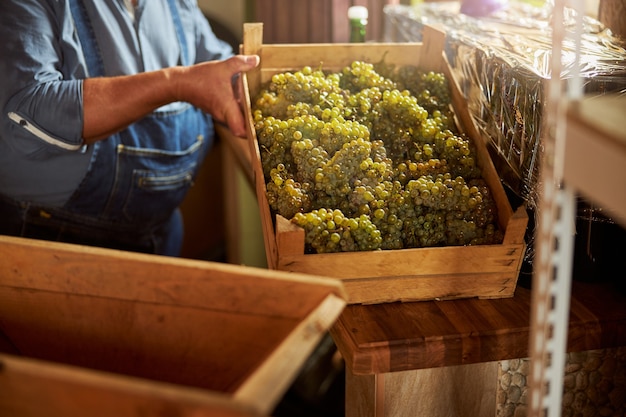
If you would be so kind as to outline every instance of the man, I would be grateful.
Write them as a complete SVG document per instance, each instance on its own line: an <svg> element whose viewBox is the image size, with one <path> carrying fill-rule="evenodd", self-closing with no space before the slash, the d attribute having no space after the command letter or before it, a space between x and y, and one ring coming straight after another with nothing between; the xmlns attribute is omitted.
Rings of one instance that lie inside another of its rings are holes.
<svg viewBox="0 0 626 417"><path fill-rule="evenodd" d="M245 136L243 116L232 87L233 76L258 66L258 56L234 56L230 47L216 37L194 0L1 0L0 5L0 125L0 234L6 234L178 256L182 241L182 221L178 208L213 141L213 120L227 124L235 135Z"/></svg>

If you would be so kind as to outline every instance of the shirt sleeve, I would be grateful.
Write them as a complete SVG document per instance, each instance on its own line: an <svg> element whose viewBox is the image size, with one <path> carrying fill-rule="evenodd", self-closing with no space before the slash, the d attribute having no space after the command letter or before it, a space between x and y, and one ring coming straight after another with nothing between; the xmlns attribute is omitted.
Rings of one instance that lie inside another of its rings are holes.
<svg viewBox="0 0 626 417"><path fill-rule="evenodd" d="M56 152L65 150L72 151L80 149L82 145L82 79L85 75L78 57L79 48L65 2L54 0L1 0L0 5L0 45L0 104L2 111L2 121L0 127L0 139L10 142L9 146L25 154L37 154L48 151Z"/></svg>

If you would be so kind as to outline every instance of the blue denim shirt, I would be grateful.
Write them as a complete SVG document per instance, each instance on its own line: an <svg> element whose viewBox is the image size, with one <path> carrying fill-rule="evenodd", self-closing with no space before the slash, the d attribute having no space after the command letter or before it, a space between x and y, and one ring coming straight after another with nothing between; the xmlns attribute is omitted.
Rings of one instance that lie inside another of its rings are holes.
<svg viewBox="0 0 626 417"><path fill-rule="evenodd" d="M82 97L82 79L89 76L78 40L67 0L1 0L0 5L0 72L0 194L16 199L54 206L63 205L84 177L91 157L89 148L83 147L81 135L83 120ZM84 0L104 62L106 75L132 74L177 65L181 57L177 37L166 0L140 0L133 20L122 0ZM192 62L227 58L233 54L229 45L216 38L195 0L177 0ZM169 107L175 107L180 103L172 103Z"/></svg>

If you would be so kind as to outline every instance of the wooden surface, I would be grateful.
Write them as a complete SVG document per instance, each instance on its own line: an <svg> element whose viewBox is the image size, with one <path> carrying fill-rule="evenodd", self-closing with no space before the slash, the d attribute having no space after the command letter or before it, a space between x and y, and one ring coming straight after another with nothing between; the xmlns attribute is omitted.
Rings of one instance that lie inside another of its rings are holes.
<svg viewBox="0 0 626 417"><path fill-rule="evenodd" d="M266 23L266 43L321 43L348 42L350 31L348 16L348 7L355 5L360 5L368 8L369 17L366 33L366 41L380 40L383 36L384 26L384 19L383 8L388 4L398 4L400 0L256 0L254 4L255 8L255 21Z"/></svg>
<svg viewBox="0 0 626 417"><path fill-rule="evenodd" d="M626 40L626 0L599 0L598 19L608 27L609 27L614 34L622 38L622 40Z"/></svg>
<svg viewBox="0 0 626 417"><path fill-rule="evenodd" d="M190 388L158 383L148 383L144 380L99 372L47 362L0 354L0 415L10 417L109 417L172 416L185 417L259 417L263 415L252 407L236 403L227 395Z"/></svg>
<svg viewBox="0 0 626 417"><path fill-rule="evenodd" d="M407 416L492 417L496 416L496 403L498 362L471 364L470 365L445 367L371 375L356 375L346 372L346 410L345 417L388 417Z"/></svg>
<svg viewBox="0 0 626 417"><path fill-rule="evenodd" d="M598 97L587 97L578 102L569 103L567 114L566 136L563 177L566 183L606 211L606 215L615 219L622 227L626 227L626 132L623 126L626 113L626 95L605 95Z"/></svg>
<svg viewBox="0 0 626 417"><path fill-rule="evenodd" d="M249 405L262 414L269 413L287 390L304 362L343 309L345 294L340 282L329 279L212 262L196 261L28 239L0 236L0 352L87 369L166 383L226 394L237 403ZM23 415L3 413L15 405L10 398L0 396L0 415ZM11 379L0 379L0 394ZM15 378L20 378L20 368L16 368Z"/></svg>
<svg viewBox="0 0 626 417"><path fill-rule="evenodd" d="M331 330L332 336L345 359L347 368L356 375L366 375L447 366L460 365L528 357L528 349L530 329L530 290L518 287L514 298L489 300L470 299L449 301L428 301L409 303L391 303L365 306L361 305L348 305ZM624 290L616 291L610 283L591 283L573 282L570 324L568 338L568 351L581 351L626 345L626 294Z"/></svg>

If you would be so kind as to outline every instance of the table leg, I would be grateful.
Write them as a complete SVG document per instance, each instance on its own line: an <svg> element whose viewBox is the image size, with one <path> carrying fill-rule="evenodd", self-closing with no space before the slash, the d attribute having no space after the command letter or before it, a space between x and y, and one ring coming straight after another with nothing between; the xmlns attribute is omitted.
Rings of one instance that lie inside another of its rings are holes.
<svg viewBox="0 0 626 417"><path fill-rule="evenodd" d="M498 362L489 362L476 364L417 370L371 375L354 375L347 369L346 376L346 417L385 417L408 416L453 416L496 417L496 397L498 378Z"/></svg>

